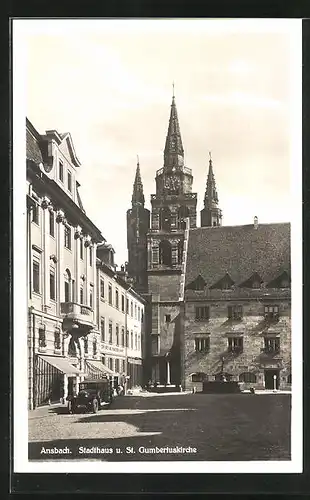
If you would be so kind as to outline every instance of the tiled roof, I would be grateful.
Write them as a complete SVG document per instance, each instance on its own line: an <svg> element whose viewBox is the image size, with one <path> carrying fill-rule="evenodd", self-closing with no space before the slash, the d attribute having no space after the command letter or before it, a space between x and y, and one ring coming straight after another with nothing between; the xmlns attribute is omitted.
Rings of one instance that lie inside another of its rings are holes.
<svg viewBox="0 0 310 500"><path fill-rule="evenodd" d="M235 226L207 227L190 229L189 234L186 274L186 285L190 284L200 273L206 282L208 288L213 285L228 273L237 286L251 277L255 271L260 275L264 282L268 282L277 277L285 270L290 274L290 223L273 223L271 224L259 224L256 230L253 225Z"/></svg>
<svg viewBox="0 0 310 500"><path fill-rule="evenodd" d="M33 160L36 164L43 163L43 160L41 151L37 140L27 128L26 131L26 159Z"/></svg>

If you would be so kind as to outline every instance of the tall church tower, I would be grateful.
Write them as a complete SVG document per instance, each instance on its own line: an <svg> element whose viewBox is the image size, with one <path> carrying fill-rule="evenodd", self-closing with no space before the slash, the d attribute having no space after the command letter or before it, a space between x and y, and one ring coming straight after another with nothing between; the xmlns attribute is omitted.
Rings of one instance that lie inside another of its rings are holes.
<svg viewBox="0 0 310 500"><path fill-rule="evenodd" d="M139 158L137 164L132 197L132 208L127 211L127 237L128 259L128 274L134 281L135 289L141 293L147 293L147 233L149 229L150 219L150 211L144 207L145 203L139 163Z"/></svg>
<svg viewBox="0 0 310 500"><path fill-rule="evenodd" d="M156 194L151 194L151 227L147 237L148 251L148 292L151 297L152 320L150 340L150 370L149 377L153 383L169 385L179 385L181 380L180 337L181 327L179 295L182 264L185 226L185 219L189 218L190 228L196 227L196 216L197 194L192 192L192 184L193 180L192 171L184 165L184 151L181 136L175 99L173 94L169 122L164 151L164 160L163 167L156 172Z"/></svg>
<svg viewBox="0 0 310 500"><path fill-rule="evenodd" d="M214 226L221 226L222 222L222 212L218 205L219 202L218 197L212 163L211 153L209 153L210 158L209 161L209 169L208 174L205 194L204 199L204 207L201 211L201 227Z"/></svg>

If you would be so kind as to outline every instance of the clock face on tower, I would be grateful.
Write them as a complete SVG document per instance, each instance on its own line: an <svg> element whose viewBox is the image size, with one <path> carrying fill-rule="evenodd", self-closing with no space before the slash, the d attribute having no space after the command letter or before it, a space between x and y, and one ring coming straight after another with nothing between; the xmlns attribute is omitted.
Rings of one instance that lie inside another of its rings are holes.
<svg viewBox="0 0 310 500"><path fill-rule="evenodd" d="M171 176L169 176L165 178L165 188L169 190L170 191L178 191L180 187L180 181L179 177Z"/></svg>

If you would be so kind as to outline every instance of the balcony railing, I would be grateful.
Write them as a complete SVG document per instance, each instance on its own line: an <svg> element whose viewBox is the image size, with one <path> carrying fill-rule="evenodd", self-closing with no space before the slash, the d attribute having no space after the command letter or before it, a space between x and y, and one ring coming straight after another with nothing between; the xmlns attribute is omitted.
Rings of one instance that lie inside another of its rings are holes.
<svg viewBox="0 0 310 500"><path fill-rule="evenodd" d="M64 314L78 314L90 316L92 313L92 309L90 306L78 304L79 303L69 302L65 302L61 303L61 313Z"/></svg>
<svg viewBox="0 0 310 500"><path fill-rule="evenodd" d="M72 302L61 302L61 314L68 325L70 325L70 322L76 323L83 327L83 326L88 328L93 326L94 316L93 309L89 306Z"/></svg>

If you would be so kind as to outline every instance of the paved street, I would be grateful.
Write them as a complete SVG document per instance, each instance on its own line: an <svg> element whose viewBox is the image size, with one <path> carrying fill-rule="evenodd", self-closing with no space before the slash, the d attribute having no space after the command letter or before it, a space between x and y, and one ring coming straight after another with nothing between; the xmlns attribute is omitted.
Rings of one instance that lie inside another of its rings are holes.
<svg viewBox="0 0 310 500"><path fill-rule="evenodd" d="M94 459L114 461L127 460L290 460L290 411L291 399L289 394L266 394L256 395L244 394L230 395L182 394L170 395L141 395L116 398L110 409L104 409L95 414L67 414L65 407L58 406L40 408L29 412L29 459ZM53 453L54 447L58 450L63 449L64 453Z"/></svg>

